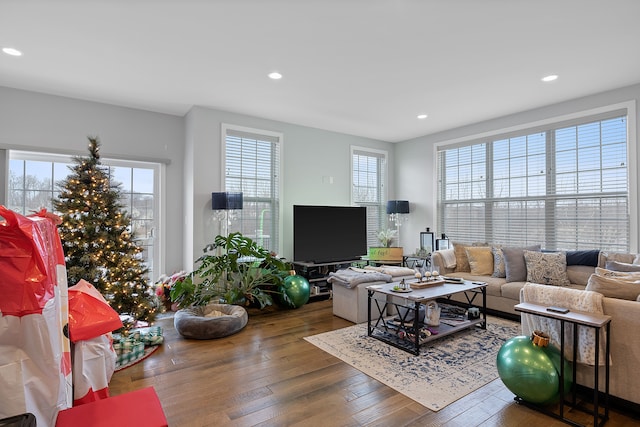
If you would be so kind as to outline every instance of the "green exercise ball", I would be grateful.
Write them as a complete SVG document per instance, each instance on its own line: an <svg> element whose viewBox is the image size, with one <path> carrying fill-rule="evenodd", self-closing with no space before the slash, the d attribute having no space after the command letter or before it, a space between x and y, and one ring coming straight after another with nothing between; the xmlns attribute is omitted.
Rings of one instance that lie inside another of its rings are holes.
<svg viewBox="0 0 640 427"><path fill-rule="evenodd" d="M570 391L572 384L572 372L570 364L561 356L560 351L556 346L550 345L545 347L534 345L531 339L525 336L517 336L507 341L500 349L497 356L497 367L500 378L508 389L523 400L531 403L544 404L556 403L560 396L560 364L564 362L564 389L565 393Z"/></svg>
<svg viewBox="0 0 640 427"><path fill-rule="evenodd" d="M285 278L280 290L282 294L287 296L287 298L281 297L281 301L283 304L292 308L298 308L307 303L310 297L310 285L306 278L295 274L295 270L292 270L290 275Z"/></svg>

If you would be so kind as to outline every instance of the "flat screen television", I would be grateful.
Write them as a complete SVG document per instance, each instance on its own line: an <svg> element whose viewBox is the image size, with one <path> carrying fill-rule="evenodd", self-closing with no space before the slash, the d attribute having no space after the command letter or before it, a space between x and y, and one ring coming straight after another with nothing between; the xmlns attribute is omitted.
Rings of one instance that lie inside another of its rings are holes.
<svg viewBox="0 0 640 427"><path fill-rule="evenodd" d="M294 261L298 262L321 263L356 260L367 254L366 208L361 207L293 205L293 241Z"/></svg>

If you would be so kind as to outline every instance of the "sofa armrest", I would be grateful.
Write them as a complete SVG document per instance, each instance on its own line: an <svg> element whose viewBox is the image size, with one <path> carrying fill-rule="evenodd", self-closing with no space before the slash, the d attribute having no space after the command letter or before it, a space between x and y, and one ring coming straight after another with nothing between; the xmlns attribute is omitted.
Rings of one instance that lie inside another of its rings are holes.
<svg viewBox="0 0 640 427"><path fill-rule="evenodd" d="M431 256L432 269L438 271L442 275L444 275L455 272L455 264L447 266L446 258L451 259L452 255L454 260L455 257L454 249L445 249L439 250L433 252Z"/></svg>

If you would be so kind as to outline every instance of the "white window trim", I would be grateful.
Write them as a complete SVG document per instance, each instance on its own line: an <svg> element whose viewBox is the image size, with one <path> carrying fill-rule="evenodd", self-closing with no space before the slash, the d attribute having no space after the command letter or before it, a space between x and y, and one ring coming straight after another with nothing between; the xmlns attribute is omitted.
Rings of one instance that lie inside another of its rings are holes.
<svg viewBox="0 0 640 427"><path fill-rule="evenodd" d="M226 123L221 123L221 155L220 159L221 185L221 192L226 188L226 173L225 169L226 151L226 141L227 131L230 130L268 136L277 138L280 152L280 157L278 175L278 193L279 201L278 208L279 212L278 219L278 244L277 253L282 253L284 232L283 227L284 220L283 209L283 186L284 178L283 174L284 154L284 133Z"/></svg>
<svg viewBox="0 0 640 427"><path fill-rule="evenodd" d="M433 194L437 194L437 164L438 152L442 147L495 136L542 126L546 126L565 121L583 118L622 109L627 109L627 161L629 177L629 204L630 208L629 217L629 243L631 252L638 252L640 238L638 234L640 230L638 222L639 215L638 198L638 169L637 144L636 101L633 100L555 117L494 130L435 143L433 147ZM438 210L434 207L434 217L439 224Z"/></svg>
<svg viewBox="0 0 640 427"><path fill-rule="evenodd" d="M159 213L156 224L159 231L154 247L157 251L155 258L153 261L154 268L154 275L158 275L165 271L166 257L166 249L165 245L166 237L166 198L163 192L166 191L166 166L170 162L166 160L129 160L101 155L100 158L103 165L108 167L111 166L134 167L138 166L142 164L147 164L153 170L157 178L154 184L154 192L157 196L154 209ZM86 153L80 154L66 154L58 152L50 153L41 148L37 151L33 151L16 148L6 149L6 164L4 169L8 177L9 167L10 152L17 152L23 160L37 161L73 163L73 157L86 157ZM8 189L8 181L7 179L3 190L6 196Z"/></svg>
<svg viewBox="0 0 640 427"><path fill-rule="evenodd" d="M351 145L350 148L349 164L350 176L350 201L351 205L357 205L354 199L353 186L354 188L353 177L353 156L356 151L368 152L378 154L384 157L384 181L382 185L383 186L382 199L383 201L388 199L388 151L384 150L367 147Z"/></svg>

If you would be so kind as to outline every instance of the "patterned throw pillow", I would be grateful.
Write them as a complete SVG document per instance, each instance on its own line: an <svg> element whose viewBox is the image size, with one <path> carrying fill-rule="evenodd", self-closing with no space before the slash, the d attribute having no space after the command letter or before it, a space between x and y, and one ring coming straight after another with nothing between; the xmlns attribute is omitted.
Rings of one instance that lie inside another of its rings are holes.
<svg viewBox="0 0 640 427"><path fill-rule="evenodd" d="M535 251L540 251L540 245L531 245L533 246L521 247L503 247L503 256L505 264L505 274L507 282L523 282L527 280L527 269L524 256L524 250Z"/></svg>
<svg viewBox="0 0 640 427"><path fill-rule="evenodd" d="M548 253L524 250L524 255L527 272L527 281L534 283L558 286L566 286L570 285L566 269L566 257L565 253Z"/></svg>
<svg viewBox="0 0 640 427"><path fill-rule="evenodd" d="M474 275L489 275L493 273L494 266L493 265L493 255L491 251L491 247L485 246L481 246L477 247L466 247L466 251L470 266L470 273Z"/></svg>
<svg viewBox="0 0 640 427"><path fill-rule="evenodd" d="M501 247L492 247L493 262L494 268L492 275L492 277L502 278L506 278L506 270L504 256L503 251Z"/></svg>

